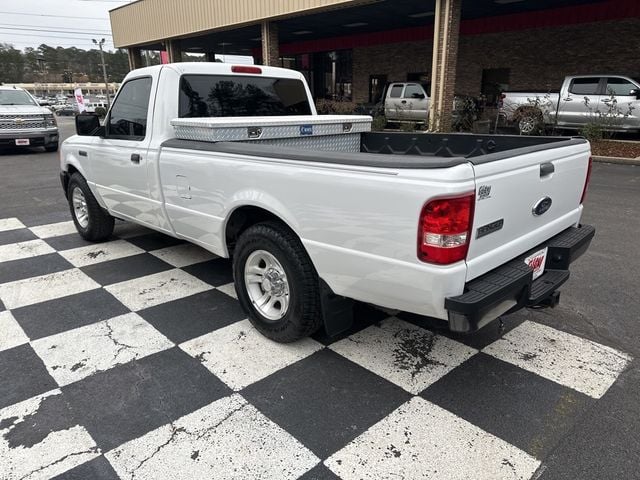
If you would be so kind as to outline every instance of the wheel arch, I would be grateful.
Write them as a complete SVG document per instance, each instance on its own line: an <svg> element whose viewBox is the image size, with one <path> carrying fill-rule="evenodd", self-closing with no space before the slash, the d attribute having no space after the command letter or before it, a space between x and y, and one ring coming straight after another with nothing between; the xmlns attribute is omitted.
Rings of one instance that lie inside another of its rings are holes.
<svg viewBox="0 0 640 480"><path fill-rule="evenodd" d="M243 232L252 226L258 223L269 221L281 224L291 231L299 238L301 237L289 221L285 220L282 215L279 215L261 205L247 204L237 205L227 216L224 226L224 246L229 257L231 257L237 240Z"/></svg>

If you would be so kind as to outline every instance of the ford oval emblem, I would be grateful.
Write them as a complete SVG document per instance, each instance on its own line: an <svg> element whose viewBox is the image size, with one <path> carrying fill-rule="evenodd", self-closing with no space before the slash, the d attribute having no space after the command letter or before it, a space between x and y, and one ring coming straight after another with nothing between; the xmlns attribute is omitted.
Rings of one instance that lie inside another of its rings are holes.
<svg viewBox="0 0 640 480"><path fill-rule="evenodd" d="M535 216L540 216L547 212L551 207L553 202L550 197L545 197L540 200L533 206L532 213Z"/></svg>

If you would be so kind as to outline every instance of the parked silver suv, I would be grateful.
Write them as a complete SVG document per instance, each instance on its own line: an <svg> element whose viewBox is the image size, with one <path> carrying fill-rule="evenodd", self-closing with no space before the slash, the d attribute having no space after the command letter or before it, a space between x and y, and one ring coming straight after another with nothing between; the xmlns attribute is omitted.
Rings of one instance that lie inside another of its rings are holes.
<svg viewBox="0 0 640 480"><path fill-rule="evenodd" d="M0 147L24 147L43 146L47 152L57 151L59 143L59 133L54 115L48 108L40 106L36 100L25 90L18 88L6 86L0 86Z"/></svg>

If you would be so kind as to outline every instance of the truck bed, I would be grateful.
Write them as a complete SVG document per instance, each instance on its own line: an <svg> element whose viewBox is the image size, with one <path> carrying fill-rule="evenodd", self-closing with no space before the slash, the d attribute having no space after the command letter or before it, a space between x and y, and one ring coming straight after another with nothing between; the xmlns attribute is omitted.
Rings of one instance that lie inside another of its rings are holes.
<svg viewBox="0 0 640 480"><path fill-rule="evenodd" d="M584 138L511 136L496 135L452 134L388 132L361 133L360 153L333 152L329 155L323 151L319 151L260 144L233 142L207 142L190 140L170 139L162 144L163 148L189 149L229 154L245 155L305 162L314 162L380 168L411 169L430 169L451 167L469 162L477 165L505 159L510 157L557 148L588 143Z"/></svg>

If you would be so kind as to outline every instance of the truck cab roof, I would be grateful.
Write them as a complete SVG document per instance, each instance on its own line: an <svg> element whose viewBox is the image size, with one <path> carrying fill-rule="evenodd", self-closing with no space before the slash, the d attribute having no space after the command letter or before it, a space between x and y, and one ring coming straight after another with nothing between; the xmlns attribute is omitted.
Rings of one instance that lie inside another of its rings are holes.
<svg viewBox="0 0 640 480"><path fill-rule="evenodd" d="M212 62L181 62L141 68L134 70L128 74L124 81L131 77L138 77L146 75L154 76L163 69L172 69L180 75L189 74L218 75L261 75L267 77L298 79L303 80L304 76L299 72L282 68L257 65L237 65L228 63ZM252 69L256 73L249 73Z"/></svg>

